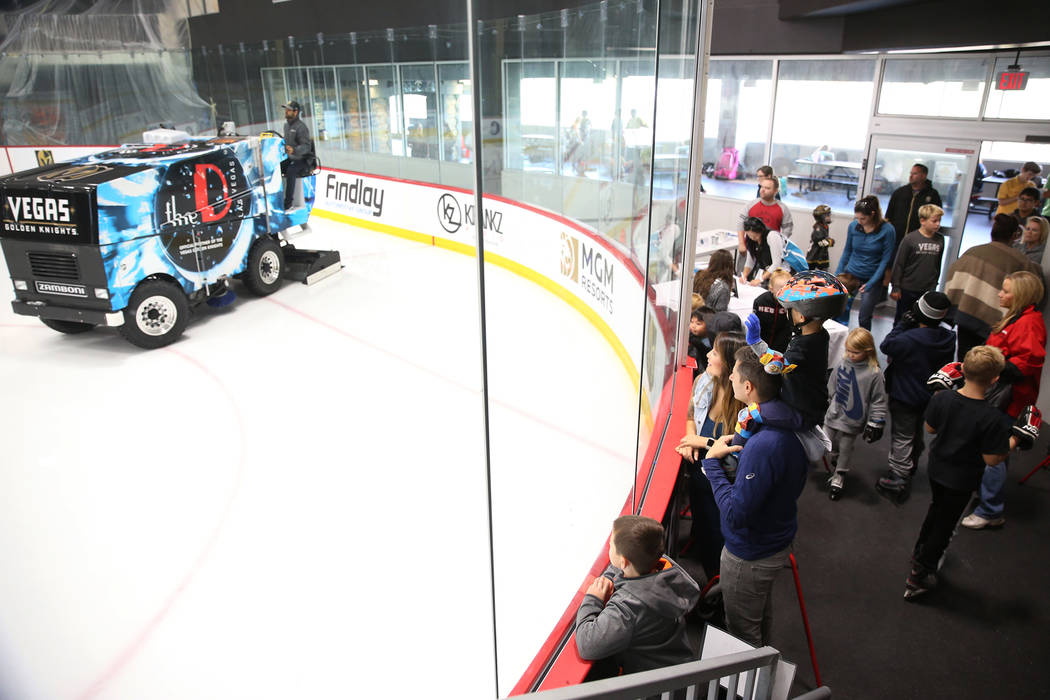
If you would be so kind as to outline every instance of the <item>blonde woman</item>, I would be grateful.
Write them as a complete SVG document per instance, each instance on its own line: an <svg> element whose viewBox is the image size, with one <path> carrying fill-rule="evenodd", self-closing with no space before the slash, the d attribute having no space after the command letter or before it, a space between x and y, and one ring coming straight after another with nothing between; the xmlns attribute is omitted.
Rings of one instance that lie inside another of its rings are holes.
<svg viewBox="0 0 1050 700"><path fill-rule="evenodd" d="M1012 393L1005 412L1015 420L1025 407L1036 403L1042 369L1045 360L1047 335L1042 315L1036 308L1043 298L1044 286L1042 279L1033 273L1021 271L1010 274L1004 279L999 295L999 305L1006 309L1003 319L993 328L986 344L1001 349L1007 363L999 378L999 383L1009 383ZM1001 526L1005 522L1003 492L1006 476L1006 461L993 466L986 467L980 490L980 503L972 514L961 520L964 526L973 529Z"/></svg>
<svg viewBox="0 0 1050 700"><path fill-rule="evenodd" d="M1050 231L1050 223L1046 218L1039 216L1029 216L1024 225L1021 239L1013 246L1037 265L1041 264L1046 242Z"/></svg>

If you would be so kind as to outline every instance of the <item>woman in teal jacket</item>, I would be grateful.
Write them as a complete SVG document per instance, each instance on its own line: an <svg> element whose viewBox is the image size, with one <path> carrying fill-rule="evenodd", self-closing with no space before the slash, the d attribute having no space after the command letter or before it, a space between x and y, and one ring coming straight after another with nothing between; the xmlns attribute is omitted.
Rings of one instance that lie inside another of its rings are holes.
<svg viewBox="0 0 1050 700"><path fill-rule="evenodd" d="M896 236L894 226L884 219L878 199L873 194L857 200L855 207L855 221L849 225L845 246L836 271L836 275L847 271L863 282L858 293L862 296L859 312L859 326L870 331L874 307L886 297L887 286L884 281L885 273L893 258Z"/></svg>

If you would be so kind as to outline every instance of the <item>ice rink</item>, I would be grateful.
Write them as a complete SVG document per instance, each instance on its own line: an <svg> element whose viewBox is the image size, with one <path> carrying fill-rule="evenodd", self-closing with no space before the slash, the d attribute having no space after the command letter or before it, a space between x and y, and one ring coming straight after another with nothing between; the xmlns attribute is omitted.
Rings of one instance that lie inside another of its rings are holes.
<svg viewBox="0 0 1050 700"><path fill-rule="evenodd" d="M289 281L270 298L254 298L238 285L239 299L224 310L201 306L180 342L149 352L130 345L112 328L66 337L10 310L11 288L0 304L0 372L6 397L0 406L0 554L6 570L0 580L0 699L336 698L388 691L393 698L424 689L438 696L476 698L496 696L476 261L466 255L329 221L314 213L310 232L294 240L299 247L338 248L346 268L311 287ZM509 693L586 576L628 494L634 467L638 390L614 352L582 316L540 286L490 264L486 269L498 694Z"/></svg>

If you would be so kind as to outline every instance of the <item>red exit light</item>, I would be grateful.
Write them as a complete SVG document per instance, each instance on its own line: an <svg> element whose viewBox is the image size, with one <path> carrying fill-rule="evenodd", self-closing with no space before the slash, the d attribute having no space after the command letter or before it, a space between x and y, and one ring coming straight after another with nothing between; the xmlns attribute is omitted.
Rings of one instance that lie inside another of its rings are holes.
<svg viewBox="0 0 1050 700"><path fill-rule="evenodd" d="M1024 90L1027 84L1029 72L1025 71L1004 71L999 74L997 85L997 89L1002 90Z"/></svg>

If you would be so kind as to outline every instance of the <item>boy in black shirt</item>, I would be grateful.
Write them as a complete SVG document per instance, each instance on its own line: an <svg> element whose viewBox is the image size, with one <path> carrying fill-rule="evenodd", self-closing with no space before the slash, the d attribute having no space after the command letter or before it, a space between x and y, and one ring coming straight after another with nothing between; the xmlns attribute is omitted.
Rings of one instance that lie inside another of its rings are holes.
<svg viewBox="0 0 1050 700"><path fill-rule="evenodd" d="M980 482L986 465L994 465L1004 460L1008 452L1019 445L1023 448L1030 447L1038 435L1039 413L1034 407L1025 408L1012 429L1008 417L986 402L984 393L997 380L1006 363L1000 350L990 346L976 346L966 353L962 367L965 383L961 389L938 392L931 398L925 413L925 430L935 436L930 449L928 465L932 499L913 551L911 572L906 580L905 599L912 599L936 586L936 572L958 522Z"/></svg>
<svg viewBox="0 0 1050 700"><path fill-rule="evenodd" d="M753 311L758 318L761 328L761 339L765 341L768 346L780 352L784 352L792 336L793 325L788 310L779 304L775 296L791 280L791 274L785 270L779 269L771 274L769 281L769 290L758 296L755 300L753 306Z"/></svg>
<svg viewBox="0 0 1050 700"><path fill-rule="evenodd" d="M842 283L828 273L821 271L807 271L794 276L777 295L777 302L788 310L796 331L783 354L769 349L759 335L759 322L756 314L751 314L746 321L747 333L746 339L769 373L784 373L781 398L801 415L804 427L809 428L822 423L830 402L827 390L828 360L830 337L823 325L824 321L841 313L848 294Z"/></svg>

